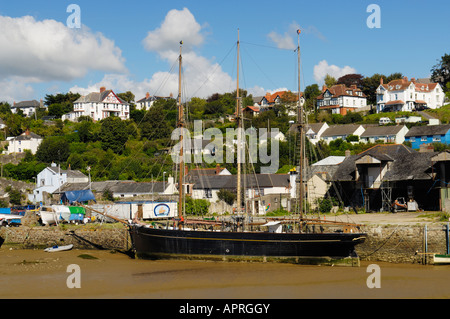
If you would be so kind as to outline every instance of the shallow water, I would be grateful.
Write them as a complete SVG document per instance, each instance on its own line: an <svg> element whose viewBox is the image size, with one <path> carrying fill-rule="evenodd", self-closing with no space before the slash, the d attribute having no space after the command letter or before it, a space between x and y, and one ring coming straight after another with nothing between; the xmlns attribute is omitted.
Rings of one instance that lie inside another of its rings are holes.
<svg viewBox="0 0 450 319"><path fill-rule="evenodd" d="M361 267L337 267L266 263L238 263L168 260L153 261L132 259L125 254L94 250L74 250L62 252L48 253L41 250L12 250L0 248L0 299L15 298L65 298L112 298L137 299L152 298L177 299L181 298L196 299L267 299L365 298L450 298L450 266L442 266L376 263L380 267L379 288L368 288L367 281L372 272L367 272L367 267L374 263L361 262ZM68 265L79 265L81 288L68 288L67 280L73 273L68 271ZM84 259L79 256L84 254L92 256L98 259Z"/></svg>

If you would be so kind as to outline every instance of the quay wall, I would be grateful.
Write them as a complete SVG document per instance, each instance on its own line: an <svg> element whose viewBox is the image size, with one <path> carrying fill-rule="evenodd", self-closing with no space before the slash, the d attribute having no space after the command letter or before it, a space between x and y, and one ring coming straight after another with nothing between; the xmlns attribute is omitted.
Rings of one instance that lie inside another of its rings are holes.
<svg viewBox="0 0 450 319"><path fill-rule="evenodd" d="M375 261L397 263L423 263L432 261L431 256L423 253L446 253L446 239L442 224L436 223L428 226L426 232L423 224L415 225L372 225L364 227L368 237L364 243L356 247L358 255L362 261ZM123 227L110 229L102 226L93 227L88 224L74 229L66 229L56 226L50 226L30 227L26 226L12 227L0 227L0 235L4 240L4 247L23 249L41 249L52 246L73 244L75 249L96 249L119 250L127 251L132 248L131 242L127 228Z"/></svg>

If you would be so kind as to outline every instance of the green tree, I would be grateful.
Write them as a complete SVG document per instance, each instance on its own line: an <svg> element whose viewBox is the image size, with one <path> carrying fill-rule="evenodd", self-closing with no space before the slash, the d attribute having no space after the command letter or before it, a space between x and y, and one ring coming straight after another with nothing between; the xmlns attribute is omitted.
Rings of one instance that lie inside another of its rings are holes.
<svg viewBox="0 0 450 319"><path fill-rule="evenodd" d="M110 149L116 154L121 154L123 151L128 138L126 130L126 123L119 118L114 116L111 116L101 121L101 128L99 134L99 139L101 142L102 149L106 151L106 150Z"/></svg>
<svg viewBox="0 0 450 319"><path fill-rule="evenodd" d="M329 88L335 85L337 81L336 80L335 78L328 74L325 77L324 81L326 86Z"/></svg>
<svg viewBox="0 0 450 319"><path fill-rule="evenodd" d="M20 191L12 188L10 188L8 192L9 198L9 202L14 205L21 205L21 201L22 195Z"/></svg>
<svg viewBox="0 0 450 319"><path fill-rule="evenodd" d="M450 90L447 86L448 85L446 84L450 82L450 55L448 54L444 54L438 62L437 64L432 67L431 72L431 77L432 81L439 83L443 88L446 92Z"/></svg>
<svg viewBox="0 0 450 319"><path fill-rule="evenodd" d="M189 103L189 112L192 118L195 119L201 119L203 114L205 110L206 102L207 101L201 98L195 97L191 99L191 101Z"/></svg>
<svg viewBox="0 0 450 319"><path fill-rule="evenodd" d="M171 132L173 128L171 128L166 118L165 114L167 114L164 110L162 104L154 103L151 109L147 111L142 121L140 126L141 130L141 137L149 140L165 138L170 137Z"/></svg>
<svg viewBox="0 0 450 319"><path fill-rule="evenodd" d="M40 161L46 163L56 162L57 163L65 162L70 155L70 147L68 142L65 137L57 136L52 136L50 137L46 137L39 146L36 154L36 158Z"/></svg>
<svg viewBox="0 0 450 319"><path fill-rule="evenodd" d="M221 189L217 194L219 199L225 202L229 205L233 205L234 201L235 201L237 196L235 193L225 189Z"/></svg>

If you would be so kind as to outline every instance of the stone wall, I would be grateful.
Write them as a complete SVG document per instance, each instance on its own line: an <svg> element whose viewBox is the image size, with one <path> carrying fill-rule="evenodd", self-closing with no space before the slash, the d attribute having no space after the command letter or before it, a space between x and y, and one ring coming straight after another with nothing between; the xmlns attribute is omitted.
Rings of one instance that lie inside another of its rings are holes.
<svg viewBox="0 0 450 319"><path fill-rule="evenodd" d="M425 262L424 258L427 257L428 263L432 259L431 255L425 255L424 252L433 253L446 253L446 242L445 233L443 230L443 224L434 224L427 226L426 236L427 248L425 248L425 227L422 223L421 225L393 225L373 226L365 227L368 237L365 243L356 247L357 252L361 260L372 261L380 261L398 263L421 263Z"/></svg>
<svg viewBox="0 0 450 319"><path fill-rule="evenodd" d="M42 249L56 245L60 246L73 244L75 249L88 249L127 250L132 247L128 231L126 227L114 228L93 227L88 225L77 227L66 227L53 226L51 227L47 226L33 227L24 226L16 227L0 227L0 236L5 240L3 245L22 249Z"/></svg>

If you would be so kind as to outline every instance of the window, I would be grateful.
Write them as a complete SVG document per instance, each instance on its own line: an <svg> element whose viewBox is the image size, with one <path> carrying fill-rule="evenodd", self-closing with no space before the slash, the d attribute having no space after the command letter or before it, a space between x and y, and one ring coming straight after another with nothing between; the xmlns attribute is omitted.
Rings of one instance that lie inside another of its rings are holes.
<svg viewBox="0 0 450 319"><path fill-rule="evenodd" d="M441 137L439 135L435 135L434 137L433 135L433 141L436 142L440 142L441 141Z"/></svg>
<svg viewBox="0 0 450 319"><path fill-rule="evenodd" d="M211 189L205 189L205 194L206 198L212 198L212 193Z"/></svg>
<svg viewBox="0 0 450 319"><path fill-rule="evenodd" d="M422 143L424 141L427 141L427 136L422 136L421 139Z"/></svg>

